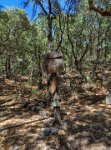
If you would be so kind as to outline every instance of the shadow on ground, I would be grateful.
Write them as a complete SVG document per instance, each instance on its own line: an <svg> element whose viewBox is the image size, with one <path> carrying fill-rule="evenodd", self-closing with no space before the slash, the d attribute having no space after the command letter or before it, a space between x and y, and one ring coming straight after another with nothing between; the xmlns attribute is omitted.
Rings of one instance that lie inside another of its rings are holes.
<svg viewBox="0 0 111 150"><path fill-rule="evenodd" d="M63 122L67 123L67 130L64 131L64 134L58 134L52 135L40 136L41 128L46 128L46 123L50 119L50 115L53 114L53 110L50 106L50 101L46 97L46 90L41 90L36 94L29 97L27 93L22 99L17 99L16 93L18 93L17 89L13 82L13 86L2 82L2 85L0 85L1 90L0 99L0 128L3 128L22 123L39 118L44 118L43 120L30 123L31 124L26 124L22 126L15 127L5 130L0 131L0 150L59 150L110 150L111 146L111 107L104 104L104 100L105 96L104 94L97 95L95 87L91 85L84 86L84 84L80 86L78 91L72 88L68 84L60 86L60 93L62 101L62 105L61 110L66 113L63 117ZM49 119L45 119L45 116L49 116ZM90 105L89 104L96 101L97 99L97 102ZM43 113L41 115L40 113L43 109ZM8 91L4 91L4 89L8 89Z"/></svg>

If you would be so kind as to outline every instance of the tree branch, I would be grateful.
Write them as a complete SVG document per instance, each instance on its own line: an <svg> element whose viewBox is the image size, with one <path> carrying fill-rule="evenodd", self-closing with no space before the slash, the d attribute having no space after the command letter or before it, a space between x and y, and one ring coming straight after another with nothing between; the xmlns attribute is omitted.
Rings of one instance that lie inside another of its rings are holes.
<svg viewBox="0 0 111 150"><path fill-rule="evenodd" d="M63 31L62 29L62 25L60 15L59 16L59 23L60 31L61 33L60 38L56 51L58 50L62 43L64 31L65 25L64 26Z"/></svg>
<svg viewBox="0 0 111 150"><path fill-rule="evenodd" d="M89 4L89 9L94 11L98 13L103 16L111 16L111 11L109 11L105 10L100 7L96 7L94 4L93 0L88 0Z"/></svg>
<svg viewBox="0 0 111 150"><path fill-rule="evenodd" d="M41 2L40 0L36 0L36 3L38 3L42 9L46 16L48 14Z"/></svg>
<svg viewBox="0 0 111 150"><path fill-rule="evenodd" d="M23 123L17 124L10 126L5 127L0 129L0 133L1 132L5 130L18 127L28 124L36 122L42 121L46 119L48 119L48 117L44 117L46 118L42 118L29 121Z"/></svg>
<svg viewBox="0 0 111 150"><path fill-rule="evenodd" d="M49 9L49 13L50 15L52 11L51 8L51 2L52 1L48 0Z"/></svg>

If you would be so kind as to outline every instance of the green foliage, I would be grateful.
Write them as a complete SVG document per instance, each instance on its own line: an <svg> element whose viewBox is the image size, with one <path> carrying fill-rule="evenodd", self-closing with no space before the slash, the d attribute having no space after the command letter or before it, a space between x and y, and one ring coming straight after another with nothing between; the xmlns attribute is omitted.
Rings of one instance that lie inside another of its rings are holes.
<svg viewBox="0 0 111 150"><path fill-rule="evenodd" d="M34 66L33 65L35 62L36 64L35 66L38 70L37 61L42 61L40 60L36 60L38 56L38 51L40 51L44 49L43 47L46 42L45 36L43 35L42 28L40 28L40 25L29 21L24 11L23 10L15 9L10 9L0 13L1 18L0 19L0 39L1 37L0 44L0 57L1 63L0 61L1 66L5 66L5 60L10 57L11 59L11 68L13 71L13 73L20 74L29 74L32 70ZM36 55L35 53L36 50Z"/></svg>

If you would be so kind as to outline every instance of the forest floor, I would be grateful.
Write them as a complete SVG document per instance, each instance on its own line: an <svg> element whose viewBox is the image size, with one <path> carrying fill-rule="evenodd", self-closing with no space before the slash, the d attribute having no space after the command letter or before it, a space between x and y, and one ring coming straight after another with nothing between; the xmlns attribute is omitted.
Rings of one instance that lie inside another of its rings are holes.
<svg viewBox="0 0 111 150"><path fill-rule="evenodd" d="M53 109L50 105L50 102L47 97L47 92L46 88L39 90L37 86L30 87L27 82L27 78L22 77L21 81L16 81L5 79L0 81L0 150L111 150L111 105L106 105L105 100L106 90L104 86L97 85L97 83L79 83L75 85L73 83L71 86L69 81L73 82L74 74L66 74L62 79L59 93L61 98L61 111L63 122L66 128L62 129L57 125L52 125L53 119ZM54 131L52 133L44 132L50 128ZM33 120L37 120L34 123ZM33 122L26 123L30 121Z"/></svg>

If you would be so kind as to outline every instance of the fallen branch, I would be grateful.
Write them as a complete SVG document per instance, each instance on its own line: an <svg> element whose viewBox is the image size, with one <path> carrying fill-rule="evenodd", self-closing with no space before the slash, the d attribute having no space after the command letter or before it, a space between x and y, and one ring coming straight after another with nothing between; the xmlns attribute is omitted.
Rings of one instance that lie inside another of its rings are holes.
<svg viewBox="0 0 111 150"><path fill-rule="evenodd" d="M49 118L50 117L47 117L43 118L37 119L30 121L29 121L19 124L17 124L10 126L5 127L0 129L0 133L1 132L5 130L18 127L28 124L35 122L38 122Z"/></svg>
<svg viewBox="0 0 111 150"><path fill-rule="evenodd" d="M90 105L97 103L95 102L103 101L105 99L105 95L101 97L97 97L97 99L96 99L92 102L87 105Z"/></svg>

